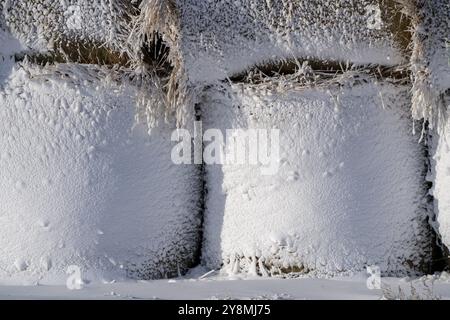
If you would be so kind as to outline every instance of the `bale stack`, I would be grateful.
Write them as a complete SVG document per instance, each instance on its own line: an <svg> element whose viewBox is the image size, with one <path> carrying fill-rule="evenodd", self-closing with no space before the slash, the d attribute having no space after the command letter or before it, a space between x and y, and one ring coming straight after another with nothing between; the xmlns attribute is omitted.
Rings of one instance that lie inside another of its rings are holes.
<svg viewBox="0 0 450 320"><path fill-rule="evenodd" d="M395 275L426 273L430 264L433 233L428 226L429 193L426 186L427 152L433 156L430 178L434 185L436 225L445 244L449 244L449 218L447 148L449 89L448 40L449 36L448 0L397 0L280 0L205 1L185 0L87 0L8 0L0 3L0 39L6 39L10 49L1 51L0 73L1 141L6 150L0 154L0 189L0 209L6 222L0 232L0 267L7 276L56 279L70 263L79 265L94 278L125 275L143 279L177 275L192 265L199 249L200 227L199 209L204 199L203 263L212 268L223 268L231 273L248 272L265 276L295 271L329 275L363 270L367 265L378 264L384 274ZM201 187L202 174L198 166L175 166L170 158L173 145L169 142L172 130L183 124L190 130L195 117L193 108L198 101L198 115L204 122L204 129L247 129L280 130L278 169L269 176L261 174L261 166L251 164L204 166L205 189ZM426 134L416 135L413 119L430 123L432 138L427 146L417 142Z"/></svg>

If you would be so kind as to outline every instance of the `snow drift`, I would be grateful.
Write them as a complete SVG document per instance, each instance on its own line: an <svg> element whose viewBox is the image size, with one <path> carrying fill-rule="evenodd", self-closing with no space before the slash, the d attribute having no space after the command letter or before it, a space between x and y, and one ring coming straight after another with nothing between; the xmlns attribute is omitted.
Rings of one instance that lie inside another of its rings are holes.
<svg viewBox="0 0 450 320"><path fill-rule="evenodd" d="M205 128L235 129L240 128L280 128L280 165L277 175L262 176L258 165L222 165L206 166L206 186L207 190L204 229L203 261L208 267L217 268L224 264L225 269L232 273L242 271L264 275L290 271L313 272L330 275L342 272L363 270L367 265L378 265L384 274L397 275L424 271L429 261L431 242L427 222L424 149L412 132L409 88L386 81L379 82L363 76L345 74L335 79L311 86L304 86L292 81L278 83L275 79L259 84L236 83L212 88L207 91L201 105Z"/></svg>
<svg viewBox="0 0 450 320"><path fill-rule="evenodd" d="M161 117L153 117L155 110L163 107L156 79L146 80L144 91L131 84L118 70L95 66L64 64L42 67L22 63L14 66L7 77L0 80L0 194L0 279L31 279L45 281L59 281L69 265L78 265L85 275L93 279L125 276L143 279L173 276L184 271L195 262L200 231L199 205L201 186L196 166L177 166L171 163L171 133L175 125Z"/></svg>

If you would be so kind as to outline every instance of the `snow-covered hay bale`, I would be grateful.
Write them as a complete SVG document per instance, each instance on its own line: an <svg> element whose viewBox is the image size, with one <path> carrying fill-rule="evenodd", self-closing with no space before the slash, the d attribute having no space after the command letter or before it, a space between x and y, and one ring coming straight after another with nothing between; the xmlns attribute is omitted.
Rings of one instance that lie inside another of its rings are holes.
<svg viewBox="0 0 450 320"><path fill-rule="evenodd" d="M95 0L91 1L79 0L5 0L0 3L0 14L4 24L28 49L43 52L56 52L75 61L92 59L98 59L100 63L104 60L116 62L121 62L121 54L128 53L129 49L128 39L131 29L131 21L137 10L131 2L126 0ZM93 54L93 47L98 51Z"/></svg>
<svg viewBox="0 0 450 320"><path fill-rule="evenodd" d="M171 135L174 125L158 116L152 117L159 109L163 110L162 95L156 85L156 79L146 80L141 89L127 82L127 77L116 71L95 66L75 65L62 65L38 67L23 64L15 66L8 78L0 80L0 270L0 278L39 279L57 282L71 264L79 266L84 275L93 278L129 276L144 279L179 275L195 262L200 230L199 206L201 186L196 166L174 165L171 160Z"/></svg>
<svg viewBox="0 0 450 320"><path fill-rule="evenodd" d="M275 175L263 170L268 164L251 165L249 158L242 164L206 165L206 187L203 262L211 268L223 267L230 272L246 271L263 275L293 271L313 271L319 274L334 274L342 272L363 270L367 265L378 265L384 274L397 275L424 271L428 265L431 243L427 222L424 149L412 132L409 87L385 81L380 82L364 77L358 79L345 75L314 86L303 86L291 81L283 83L273 80L260 84L236 84L208 89L201 105L204 132L212 128L225 129L279 129L279 161ZM209 142L205 142L205 154L212 153ZM276 139L273 150L268 147L268 153L276 154ZM225 151L225 162L231 151Z"/></svg>
<svg viewBox="0 0 450 320"><path fill-rule="evenodd" d="M430 154L432 167L430 178L430 180L433 186L432 191L434 199L434 212L436 216L436 220L433 224L443 244L448 248L450 248L450 143L450 118L448 115L450 108L450 94L447 94L443 99L443 104L446 109L446 118L440 120L446 123L441 124L433 131L431 133Z"/></svg>
<svg viewBox="0 0 450 320"><path fill-rule="evenodd" d="M176 0L180 18L180 48L189 80L193 82L207 82L217 79L222 79L243 71L254 65L304 58L335 61L344 63L392 65L405 63L404 46L408 41L404 39L406 24L400 21L399 7L391 1L364 0L360 1L347 0L339 1L316 1L306 0L290 1L270 0L214 1Z"/></svg>
<svg viewBox="0 0 450 320"><path fill-rule="evenodd" d="M403 11L411 18L412 24L412 46L411 67L413 75L413 104L412 109L414 118L430 120L431 127L434 127L439 118L446 116L446 106L442 102L442 97L445 92L450 89L450 1L446 0L398 0L403 6ZM445 123L444 119L441 123Z"/></svg>

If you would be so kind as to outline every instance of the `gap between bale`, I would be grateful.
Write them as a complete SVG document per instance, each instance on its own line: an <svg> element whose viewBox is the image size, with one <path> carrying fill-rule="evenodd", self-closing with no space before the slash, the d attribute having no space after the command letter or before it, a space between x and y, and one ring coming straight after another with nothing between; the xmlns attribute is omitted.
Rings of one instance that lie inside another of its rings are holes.
<svg viewBox="0 0 450 320"><path fill-rule="evenodd" d="M382 20L387 22L388 28L392 34L395 41L399 48L405 56L410 56L412 50L411 46L412 32L412 22L411 17L404 13L402 9L403 7L398 0L382 0L382 7L381 5L382 16L386 18Z"/></svg>
<svg viewBox="0 0 450 320"><path fill-rule="evenodd" d="M180 49L180 25L178 9L174 0L145 0L140 3L139 8L140 13L134 19L129 39L129 43L136 61L143 61L141 49L147 47L147 53L155 53L159 55L159 60L157 64L170 69L167 75L165 83L165 90L167 97L168 114L175 116L180 125L183 121L183 113L178 106L183 104L190 103L191 99L188 96L187 81L184 69L184 64ZM148 44L154 43L153 50ZM160 44L164 44L162 47L158 48Z"/></svg>

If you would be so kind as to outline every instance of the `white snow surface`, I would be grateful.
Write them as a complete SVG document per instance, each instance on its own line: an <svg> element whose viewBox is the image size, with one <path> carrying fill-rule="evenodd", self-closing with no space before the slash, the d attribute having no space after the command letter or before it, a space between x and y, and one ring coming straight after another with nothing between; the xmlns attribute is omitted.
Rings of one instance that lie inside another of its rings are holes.
<svg viewBox="0 0 450 320"><path fill-rule="evenodd" d="M68 265L77 265L89 280L114 278L119 279L124 276L147 279L177 275L192 264L197 248L200 224L198 205L200 194L199 176L195 166L177 166L171 163L170 154L172 146L170 138L174 125L163 121L148 123L135 115L146 113L139 108L157 109L160 103L158 91L147 83L145 93L126 81L126 76L117 81L115 71L95 66L65 64L44 67L32 66L25 63L12 65L7 76L0 77L0 240L0 280L13 282L34 281L64 284Z"/></svg>
<svg viewBox="0 0 450 320"><path fill-rule="evenodd" d="M264 278L248 276L226 276L201 268L195 268L187 276L169 280L132 281L108 283L104 284L96 283L87 284L79 290L70 290L64 286L32 285L21 286L0 284L0 299L81 299L124 300L143 299L155 300L162 299L193 300L203 299L208 300L226 300L230 299L255 300L303 300L307 299L372 300L388 299L397 300L439 299L446 300L450 299L450 275L445 273L419 278L381 278L381 289L369 290L366 283L367 275L362 273L347 277L329 279L304 277L286 279L278 278Z"/></svg>
<svg viewBox="0 0 450 320"><path fill-rule="evenodd" d="M394 31L390 30L389 24L394 13L381 1L366 0L360 1L345 0L341 1L314 1L308 0L292 1L270 0L266 1L256 0L226 1L220 0L199 1L195 0L175 0L180 13L180 39L179 49L190 81L196 83L206 83L242 72L256 64L261 64L283 60L308 58L322 60L342 61L357 64L371 64L392 65L404 63L405 59L399 46L395 41ZM379 24L375 20L379 11L381 13Z"/></svg>
<svg viewBox="0 0 450 320"><path fill-rule="evenodd" d="M362 270L368 265L378 265L384 274L401 274L418 271L428 262L431 242L426 223L425 160L423 154L423 147L412 133L412 121L409 113L410 99L408 87L366 79L360 84L354 83L351 77L338 85L334 82L313 88L303 87L288 82L284 87L278 87L272 82L255 85L237 83L230 86L215 87L207 91L201 105L205 131L209 128L230 129L280 128L280 168L276 175L262 176L258 165L222 165L206 166L206 185L207 191L204 230L203 262L211 268L218 268L223 264L230 274L242 271L264 275L268 272L277 273L281 270L293 270L313 271L317 274L334 274L342 272Z"/></svg>

